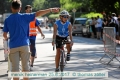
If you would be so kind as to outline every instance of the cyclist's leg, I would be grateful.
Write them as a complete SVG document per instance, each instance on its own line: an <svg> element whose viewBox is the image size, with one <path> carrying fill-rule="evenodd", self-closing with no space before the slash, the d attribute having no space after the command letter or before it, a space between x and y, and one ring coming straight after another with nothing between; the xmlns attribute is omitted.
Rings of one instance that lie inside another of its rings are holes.
<svg viewBox="0 0 120 80"><path fill-rule="evenodd" d="M56 65L56 69L60 68L59 67L60 57L60 48L57 48L56 52L55 61Z"/></svg>
<svg viewBox="0 0 120 80"><path fill-rule="evenodd" d="M67 52L67 61L71 60L70 59L70 54L71 48L70 44L66 44Z"/></svg>
<svg viewBox="0 0 120 80"><path fill-rule="evenodd" d="M36 52L35 41L35 39L30 39L30 45L31 57L31 67L33 67L34 60Z"/></svg>
<svg viewBox="0 0 120 80"><path fill-rule="evenodd" d="M56 36L56 54L55 58L56 70L54 71L59 71L59 67L60 57L60 52L61 44L58 40L61 38L58 36Z"/></svg>
<svg viewBox="0 0 120 80"><path fill-rule="evenodd" d="M70 57L71 45L70 44L66 44L67 52L67 61L71 60L70 59ZM69 37L65 38L69 43L69 38L67 38Z"/></svg>

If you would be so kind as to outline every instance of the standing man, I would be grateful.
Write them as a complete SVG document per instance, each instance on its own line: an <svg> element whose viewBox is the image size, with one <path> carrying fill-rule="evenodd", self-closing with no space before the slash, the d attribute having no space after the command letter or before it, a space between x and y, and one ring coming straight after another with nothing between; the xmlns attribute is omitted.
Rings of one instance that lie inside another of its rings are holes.
<svg viewBox="0 0 120 80"><path fill-rule="evenodd" d="M30 40L30 51L31 51L31 67L33 67L34 60L36 56L36 46L35 46L35 42L36 42L36 35L37 35L37 30L41 33L41 36L43 36L44 39L44 34L42 32L40 28L40 24L39 21L37 19L35 19L29 23L29 27L30 29L29 30L30 32L29 32L29 36L31 37L29 39ZM25 10L26 13L31 13L32 12L32 7L30 5L26 5ZM37 29L37 30L36 29Z"/></svg>
<svg viewBox="0 0 120 80"><path fill-rule="evenodd" d="M22 5L20 0L13 0L11 6L12 13L9 17L5 19L3 31L3 36L5 40L8 40L8 31L9 33L9 40L10 38L9 42L10 40L9 44L10 50L9 57L12 64L12 72L19 72L19 61L21 58L22 66L22 71L24 72L28 72L29 70L29 64L28 66L30 54L29 41L29 23L35 19L35 17L41 16L48 13L52 11L53 12L59 12L59 9L57 8L51 8L43 10L40 10L35 13L28 13L30 14L22 13L24 14L20 13L19 13L21 9L21 5ZM13 80L19 80L19 78L17 77L13 77ZM30 80L26 77L24 77L23 80Z"/></svg>
<svg viewBox="0 0 120 80"><path fill-rule="evenodd" d="M96 20L97 28L97 39L102 39L101 36L102 25L102 21L98 15L97 17L97 22Z"/></svg>
<svg viewBox="0 0 120 80"><path fill-rule="evenodd" d="M70 20L72 27L74 23L74 18L70 15L70 17L69 22Z"/></svg>
<svg viewBox="0 0 120 80"><path fill-rule="evenodd" d="M118 26L119 25L118 18L117 18L115 13L112 13L112 16L111 23L115 24L111 27L115 27L116 35L116 39L119 39Z"/></svg>

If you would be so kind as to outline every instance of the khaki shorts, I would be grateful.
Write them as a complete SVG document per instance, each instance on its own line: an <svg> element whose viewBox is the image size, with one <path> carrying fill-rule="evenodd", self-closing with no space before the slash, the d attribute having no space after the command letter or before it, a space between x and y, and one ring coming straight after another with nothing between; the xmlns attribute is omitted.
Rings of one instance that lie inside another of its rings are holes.
<svg viewBox="0 0 120 80"><path fill-rule="evenodd" d="M19 47L10 49L10 52L9 57L12 64L12 71L15 71L13 72L19 71L19 63L21 58L22 70L23 71L29 71L29 62L30 54L30 50L29 46L23 46Z"/></svg>

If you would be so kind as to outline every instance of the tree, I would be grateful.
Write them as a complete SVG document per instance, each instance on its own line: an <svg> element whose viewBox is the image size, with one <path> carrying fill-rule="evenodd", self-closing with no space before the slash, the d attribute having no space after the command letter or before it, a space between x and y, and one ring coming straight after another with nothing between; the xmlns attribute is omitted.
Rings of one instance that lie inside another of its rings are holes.
<svg viewBox="0 0 120 80"><path fill-rule="evenodd" d="M91 0L92 7L98 12L103 12L104 11L108 14L114 12L114 13L118 13L118 10L116 10L120 8L118 5L117 9L115 6L117 1L119 4L120 2L119 0Z"/></svg>
<svg viewBox="0 0 120 80"><path fill-rule="evenodd" d="M3 14L5 11L4 7L5 8L4 6L5 0L1 0L0 3L1 7L0 5L0 14Z"/></svg>
<svg viewBox="0 0 120 80"><path fill-rule="evenodd" d="M1 7L0 5L0 14L6 13L10 13L11 11L11 4L12 0L1 0L0 3ZM27 4L31 5L33 1L34 0L21 0L22 4L22 8L21 12L24 12L25 9L24 9L26 5L29 5Z"/></svg>
<svg viewBox="0 0 120 80"><path fill-rule="evenodd" d="M34 0L32 3L33 9L35 10L42 9L45 2L45 0Z"/></svg>
<svg viewBox="0 0 120 80"><path fill-rule="evenodd" d="M43 9L55 7L60 7L60 3L59 0L34 0L32 3L33 7L35 11L41 9Z"/></svg>
<svg viewBox="0 0 120 80"><path fill-rule="evenodd" d="M11 11L10 7L11 3L10 5L11 0L1 0L0 3L1 7L0 5L0 14L6 13Z"/></svg>
<svg viewBox="0 0 120 80"><path fill-rule="evenodd" d="M73 8L78 9L82 6L82 5L81 1L83 0L60 0L61 8L64 9L68 10L69 11L73 9Z"/></svg>

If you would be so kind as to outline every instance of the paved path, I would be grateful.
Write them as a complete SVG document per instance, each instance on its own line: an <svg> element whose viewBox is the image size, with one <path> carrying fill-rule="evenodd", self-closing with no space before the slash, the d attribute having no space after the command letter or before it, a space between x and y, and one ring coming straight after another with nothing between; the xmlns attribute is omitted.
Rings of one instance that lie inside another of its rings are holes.
<svg viewBox="0 0 120 80"><path fill-rule="evenodd" d="M79 36L73 37L74 39L74 45L71 54L71 61L69 61L65 67L65 71L73 71L78 72L76 71L83 72L106 71L108 72L108 78L89 78L85 77L67 78L63 78L63 80L120 80L120 69L118 68L119 64L118 62L114 60L115 61L111 62L111 65L105 65L105 61L106 63L108 60L108 58L105 59L104 58L102 63L100 62L99 61L99 60L104 53L103 49L103 45L101 41L95 39L85 38ZM44 32L46 36L47 37L43 40L40 36L40 34L38 34L36 43L37 51L37 58L36 58L34 66L33 71L46 71L44 72L50 71L54 71L55 67L54 63L55 51L51 50L53 49L51 44L52 38L51 40L52 35L52 31L47 30L43 29ZM4 58L2 43L2 38L0 34L0 80L5 80L7 79L7 75L6 70L7 72L7 62L4 62ZM58 78L51 78L47 77L49 78L32 78L29 80L61 80ZM103 63L104 61L104 65Z"/></svg>

